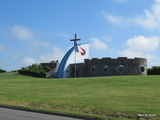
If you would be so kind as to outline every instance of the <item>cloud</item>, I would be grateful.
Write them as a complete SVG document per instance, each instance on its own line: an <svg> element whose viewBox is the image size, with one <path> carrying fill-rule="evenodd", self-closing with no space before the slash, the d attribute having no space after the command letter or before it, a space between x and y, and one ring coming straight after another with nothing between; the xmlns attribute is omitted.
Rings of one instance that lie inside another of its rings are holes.
<svg viewBox="0 0 160 120"><path fill-rule="evenodd" d="M35 61L34 59L30 57L26 57L22 60L22 64L27 65L31 65L36 63L36 59Z"/></svg>
<svg viewBox="0 0 160 120"><path fill-rule="evenodd" d="M22 40L33 39L35 38L34 34L32 33L31 29L25 27L21 25L16 25L12 27L11 30L12 35L17 38Z"/></svg>
<svg viewBox="0 0 160 120"><path fill-rule="evenodd" d="M156 36L155 36L148 38L144 37L146 36L139 36L131 38L126 42L128 43L126 43L129 49L136 51L155 51L158 47L160 43L160 38Z"/></svg>
<svg viewBox="0 0 160 120"><path fill-rule="evenodd" d="M62 57L62 55L63 57L65 53L64 52L64 51L57 47L53 47L53 52L45 54L46 55L41 55L39 59L39 61L44 62L50 62L48 61L56 60L61 61Z"/></svg>
<svg viewBox="0 0 160 120"><path fill-rule="evenodd" d="M33 50L37 49L37 47L51 47L53 46L49 43L38 40L37 38L32 31L31 28L28 28L24 26L20 25L16 25L12 27L11 26L11 30L10 28L12 35L16 38L17 38L21 40L25 40L30 43L29 44L29 45L32 49L30 50L34 49Z"/></svg>
<svg viewBox="0 0 160 120"><path fill-rule="evenodd" d="M93 42L90 44L91 48L92 48L96 50L106 50L108 47L105 43L101 41L97 38L91 38L89 39Z"/></svg>
<svg viewBox="0 0 160 120"><path fill-rule="evenodd" d="M160 0L155 0L154 4L152 6L151 10L144 10L144 13L141 15L140 15L134 19L135 23L142 26L144 28L148 30L152 30L156 29L160 27Z"/></svg>
<svg viewBox="0 0 160 120"><path fill-rule="evenodd" d="M35 59L36 58L30 57L26 57L20 62L24 65L29 65L37 63L37 64L45 62L49 62L53 60L56 60L61 61L61 60L64 55L64 51L57 47L53 47L53 51L49 53L44 54L46 55L41 55Z"/></svg>
<svg viewBox="0 0 160 120"><path fill-rule="evenodd" d="M125 21L124 20L121 16L115 16L105 12L106 11L102 11L102 15L104 19L112 23L116 24L120 24Z"/></svg>
<svg viewBox="0 0 160 120"><path fill-rule="evenodd" d="M157 50L160 44L160 37L155 36L149 37L148 38L144 36L136 36L138 37L134 37L127 40L126 43L127 48L125 50L118 52L117 53L121 56L130 57L128 58L140 57L147 58L148 63L149 63L149 67L151 67L150 65L156 65L156 64L155 61L159 60L159 58L158 58L154 55L153 56L153 52Z"/></svg>
<svg viewBox="0 0 160 120"><path fill-rule="evenodd" d="M128 48L129 49L126 49L120 52L117 53L121 56L132 58L137 57L145 57L144 53L140 51L138 52Z"/></svg>
<svg viewBox="0 0 160 120"><path fill-rule="evenodd" d="M118 25L132 25L133 27L133 24L136 25L140 26L147 30L154 30L159 28L160 26L160 0L154 0L154 2L152 6L151 5L151 9L144 9L142 14L140 14L135 17L130 17L118 15L114 15L110 13L104 12L106 11L101 11L101 13L104 19L108 22ZM123 2L121 3L125 2L128 2L128 0L124 1L126 0L113 0L118 3Z"/></svg>
<svg viewBox="0 0 160 120"><path fill-rule="evenodd" d="M145 52L149 52L156 51L157 47L158 48L160 44L160 38L156 36L155 36L148 38L144 36L136 36L138 37L134 37L127 40L126 44L127 48L123 51L119 52L119 54L120 54L127 57L143 57L145 56Z"/></svg>

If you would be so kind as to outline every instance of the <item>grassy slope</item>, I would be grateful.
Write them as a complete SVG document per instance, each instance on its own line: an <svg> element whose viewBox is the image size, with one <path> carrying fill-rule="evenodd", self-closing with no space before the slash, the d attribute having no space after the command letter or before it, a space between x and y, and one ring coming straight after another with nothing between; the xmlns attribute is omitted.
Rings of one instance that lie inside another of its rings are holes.
<svg viewBox="0 0 160 120"><path fill-rule="evenodd" d="M120 76L106 77L88 78L84 78L52 79L43 79L23 76L7 74L0 74L0 104L4 104L22 106L29 106L35 108L43 108L55 111L55 110L73 112L78 113L82 113L93 114L103 116L121 117L126 118L136 118L138 114L156 114L159 120L160 118L160 102L160 76Z"/></svg>

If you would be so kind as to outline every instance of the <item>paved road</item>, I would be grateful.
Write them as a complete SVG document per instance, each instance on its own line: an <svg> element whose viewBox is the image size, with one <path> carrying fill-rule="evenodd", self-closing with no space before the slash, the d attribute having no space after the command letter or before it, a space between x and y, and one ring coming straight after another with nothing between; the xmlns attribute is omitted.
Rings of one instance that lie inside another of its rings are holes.
<svg viewBox="0 0 160 120"><path fill-rule="evenodd" d="M41 114L42 113L29 112L17 110L10 109L4 108L0 108L0 120L81 120L83 119L79 119L73 118L65 117L53 115Z"/></svg>

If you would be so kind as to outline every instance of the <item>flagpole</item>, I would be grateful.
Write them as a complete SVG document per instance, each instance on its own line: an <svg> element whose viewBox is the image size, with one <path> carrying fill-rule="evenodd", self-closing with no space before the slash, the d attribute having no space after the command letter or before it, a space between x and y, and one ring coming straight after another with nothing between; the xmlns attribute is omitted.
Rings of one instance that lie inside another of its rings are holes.
<svg viewBox="0 0 160 120"><path fill-rule="evenodd" d="M76 41L80 40L82 39L77 39L77 34L75 34L75 39L71 39L70 41L74 41L74 45L75 53L75 79L76 77L76 49L77 45Z"/></svg>
<svg viewBox="0 0 160 120"><path fill-rule="evenodd" d="M75 50L75 79L76 77L76 49ZM74 47L76 48L76 46Z"/></svg>

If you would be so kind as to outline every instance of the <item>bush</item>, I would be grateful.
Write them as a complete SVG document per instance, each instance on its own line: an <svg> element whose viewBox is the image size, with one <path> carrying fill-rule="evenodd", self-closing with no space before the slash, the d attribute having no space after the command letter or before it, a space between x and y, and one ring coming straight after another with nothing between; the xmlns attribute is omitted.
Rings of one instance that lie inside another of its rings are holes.
<svg viewBox="0 0 160 120"><path fill-rule="evenodd" d="M2 69L0 69L0 73L6 72L8 72Z"/></svg>
<svg viewBox="0 0 160 120"><path fill-rule="evenodd" d="M152 67L152 68L147 70L147 74L150 75L160 75L160 66L156 66Z"/></svg>
<svg viewBox="0 0 160 120"><path fill-rule="evenodd" d="M51 68L47 66L45 67L41 66L43 65L32 64L31 66L25 67L24 67L17 71L20 73L20 74L30 76L37 77L41 77L45 78L46 76L46 72L50 71L51 69Z"/></svg>

